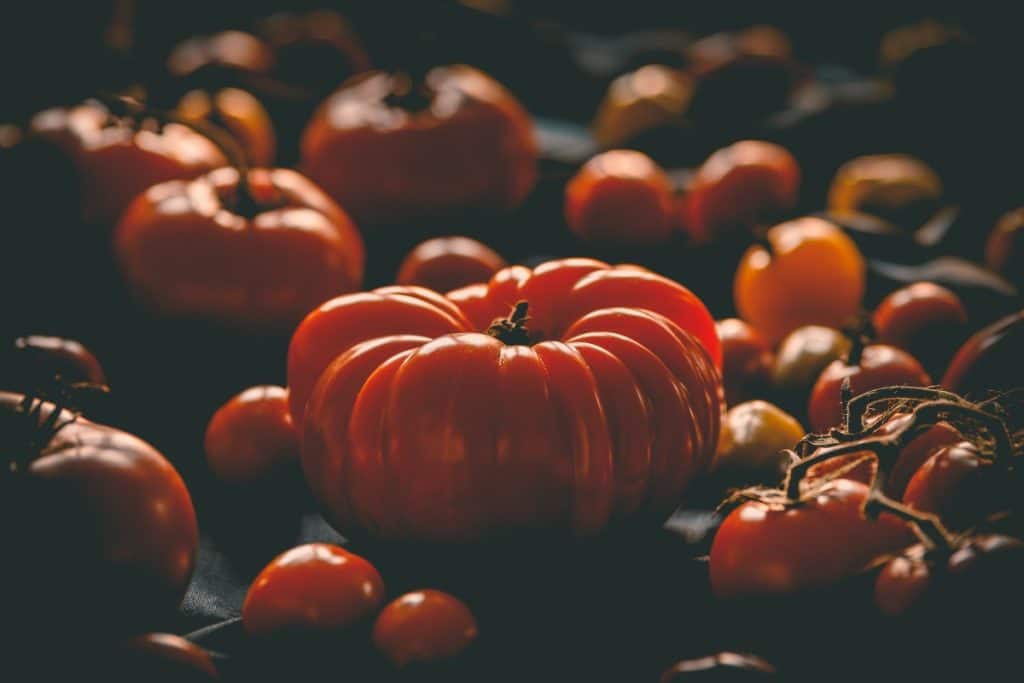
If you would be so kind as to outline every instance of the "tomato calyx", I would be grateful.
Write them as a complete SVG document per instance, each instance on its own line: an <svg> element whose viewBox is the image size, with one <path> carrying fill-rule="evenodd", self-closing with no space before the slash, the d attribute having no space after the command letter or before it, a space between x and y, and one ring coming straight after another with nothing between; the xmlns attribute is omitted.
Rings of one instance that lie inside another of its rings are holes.
<svg viewBox="0 0 1024 683"><path fill-rule="evenodd" d="M840 331L851 341L850 349L845 360L846 365L856 367L860 365L865 348L876 340L877 336L870 316L867 312L862 310L855 317L851 324ZM848 401L844 395L843 405L847 405Z"/></svg>
<svg viewBox="0 0 1024 683"><path fill-rule="evenodd" d="M429 110L432 105L435 94L434 90L430 86L426 77L428 72L422 70L418 73L412 69L395 73L392 79L392 88L383 99L384 105L414 113Z"/></svg>
<svg viewBox="0 0 1024 683"><path fill-rule="evenodd" d="M56 434L79 419L81 413L74 405L78 397L85 393L106 393L110 390L106 386L83 382L70 384L62 382L59 376L54 379L55 389L51 392L37 391L26 394L13 410L0 412L4 437L3 447L6 454L0 457L0 478L23 475L46 448ZM44 408L47 402L52 404L52 410L44 418Z"/></svg>
<svg viewBox="0 0 1024 683"><path fill-rule="evenodd" d="M884 479L903 449L914 439L940 422L952 423L966 435L972 436L980 454L999 466L1010 467L1014 453L1014 444L1006 423L993 409L990 402L975 404L953 393L939 389L919 387L891 386L870 391L853 398L844 395L844 425L840 428L834 428L826 434L811 434L802 439L792 454L800 459L790 468L784 487L789 497L798 498L805 475L814 466L831 459L866 452L872 453L879 463L872 487L878 491L884 483ZM907 417L899 427L881 436L876 433L897 413L907 413ZM865 418L869 409L881 404L889 404L888 408L865 424Z"/></svg>
<svg viewBox="0 0 1024 683"><path fill-rule="evenodd" d="M527 301L519 301L515 305L507 318L496 318L487 329L485 333L509 345L531 345L531 340L525 324L530 320L528 309L529 305Z"/></svg>

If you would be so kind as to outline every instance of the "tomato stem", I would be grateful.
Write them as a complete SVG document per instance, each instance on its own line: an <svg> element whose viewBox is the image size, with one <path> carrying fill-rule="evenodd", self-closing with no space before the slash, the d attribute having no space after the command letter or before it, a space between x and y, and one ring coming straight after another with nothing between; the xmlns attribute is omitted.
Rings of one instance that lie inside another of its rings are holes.
<svg viewBox="0 0 1024 683"><path fill-rule="evenodd" d="M508 318L496 318L486 330L486 334L496 338L508 345L530 345L530 340L526 324L529 319L528 313L528 301L519 301L514 306Z"/></svg>
<svg viewBox="0 0 1024 683"><path fill-rule="evenodd" d="M910 523L913 529L928 550L951 550L954 546L954 541L951 535L936 516L928 513L921 512L895 501L873 488L865 502L863 511L866 516L874 519L884 512L894 515Z"/></svg>
<svg viewBox="0 0 1024 683"><path fill-rule="evenodd" d="M860 365L864 349L875 340L876 334L869 314L862 310L850 325L843 329L843 333L851 342L851 347L846 360L847 365L856 367Z"/></svg>

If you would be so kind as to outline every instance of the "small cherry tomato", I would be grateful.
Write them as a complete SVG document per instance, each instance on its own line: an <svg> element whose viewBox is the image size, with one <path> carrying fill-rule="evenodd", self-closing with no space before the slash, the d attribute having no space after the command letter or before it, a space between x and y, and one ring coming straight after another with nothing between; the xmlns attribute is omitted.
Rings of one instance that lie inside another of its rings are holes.
<svg viewBox="0 0 1024 683"><path fill-rule="evenodd" d="M886 616L916 615L926 620L931 617L939 618L940 629L956 629L963 635L977 627L978 621L996 617L995 612L1015 618L1024 603L1024 593L1020 586L1020 577L1024 569L1024 542L1007 536L983 534L968 537L947 548L928 548L922 544L913 546L886 564L876 580L874 594L875 605Z"/></svg>
<svg viewBox="0 0 1024 683"><path fill-rule="evenodd" d="M808 406L808 413L811 429L816 432L825 432L831 427L840 425L842 421L842 383L849 377L851 396L856 396L872 389L894 385L927 386L932 383L930 376L914 357L902 350L891 346L876 344L864 347L860 353L855 347L846 360L833 361L822 372L812 390Z"/></svg>
<svg viewBox="0 0 1024 683"><path fill-rule="evenodd" d="M699 168L683 199L683 227L696 242L707 242L725 233L739 229L750 229L769 218L792 208L797 203L800 179L800 169L797 161L784 147L768 142L748 140L734 143L713 153Z"/></svg>
<svg viewBox="0 0 1024 683"><path fill-rule="evenodd" d="M717 681L770 680L775 678L776 670L772 665L762 658L752 655L729 652L723 652L710 656L678 662L661 673L660 683L687 683L691 681Z"/></svg>
<svg viewBox="0 0 1024 683"><path fill-rule="evenodd" d="M693 80L687 73L664 65L650 64L616 78L611 84L599 108L592 126L594 137L603 148L610 148L622 145L645 131L679 120L689 105L693 92Z"/></svg>
<svg viewBox="0 0 1024 683"><path fill-rule="evenodd" d="M985 245L985 261L989 268L1014 282L1019 289L1024 287L1024 206L1005 214L999 219L989 236Z"/></svg>
<svg viewBox="0 0 1024 683"><path fill-rule="evenodd" d="M59 376L62 381L68 383L84 382L97 385L106 385L106 376L95 355L87 348L77 341L58 337L32 335L16 338L11 358L11 368L4 368L7 381L13 381L19 386L9 386L8 388L31 390L39 389L39 382L48 382Z"/></svg>
<svg viewBox="0 0 1024 683"><path fill-rule="evenodd" d="M400 266L396 281L397 285L419 285L442 293L473 284L487 282L495 273L508 265L500 255L479 241L465 237L454 236L433 238L418 245L407 255Z"/></svg>
<svg viewBox="0 0 1024 683"><path fill-rule="evenodd" d="M790 594L840 581L864 569L879 556L901 550L913 543L914 535L902 520L886 512L874 520L866 518L862 510L870 491L866 485L846 479L837 479L824 484L797 504L772 503L755 500L747 501L729 513L716 533L710 553L710 574L712 590L718 598L736 598Z"/></svg>
<svg viewBox="0 0 1024 683"><path fill-rule="evenodd" d="M598 155L589 160L567 184L565 198L565 217L570 229L581 239L597 242L627 244L650 244L668 241L673 231L673 186L666 172L644 153L628 150L612 150Z"/></svg>
<svg viewBox="0 0 1024 683"><path fill-rule="evenodd" d="M806 217L777 225L769 230L766 237L771 251L760 245L751 246L745 253L737 270L734 282L734 300L740 316L756 328L772 342L776 342L799 326L815 324L838 328L846 324L858 313L865 290L865 263L855 244L837 226L818 218Z"/></svg>
<svg viewBox="0 0 1024 683"><path fill-rule="evenodd" d="M218 479L231 483L251 483L269 478L286 466L298 464L299 440L289 412L287 391L284 387L267 385L251 387L232 398L215 412L206 429L204 444L208 465Z"/></svg>
<svg viewBox="0 0 1024 683"><path fill-rule="evenodd" d="M958 296L946 288L929 282L918 282L896 290L883 299L872 315L872 323L879 342L902 348L915 356L930 373L938 373L945 369L954 352L966 336L967 313Z"/></svg>
<svg viewBox="0 0 1024 683"><path fill-rule="evenodd" d="M829 190L828 209L839 214L857 212L875 215L890 221L907 230L914 230L925 222L938 208L943 192L942 183L935 171L918 159L900 153L857 157L839 168Z"/></svg>
<svg viewBox="0 0 1024 683"><path fill-rule="evenodd" d="M246 160L251 166L264 167L272 165L275 152L275 139L273 127L269 114L259 101L252 94L237 88L225 88L211 93L204 90L194 90L186 93L177 105L177 114L186 121L198 123L209 123L224 129L234 137L245 153Z"/></svg>
<svg viewBox="0 0 1024 683"><path fill-rule="evenodd" d="M848 353L851 345L849 337L836 329L814 325L799 327L786 336L779 345L776 351L772 380L773 385L780 393L800 396L802 400L807 396L820 374L830 363L843 357Z"/></svg>
<svg viewBox="0 0 1024 683"><path fill-rule="evenodd" d="M449 594L436 590L419 590L404 595L391 602L380 612L373 626L373 643L395 666L402 667L415 663L429 663L453 659L465 651L477 639L478 631L476 619L465 604Z"/></svg>
<svg viewBox="0 0 1024 683"><path fill-rule="evenodd" d="M951 529L965 529L973 526L990 514L1008 509L1011 504L1008 493L1002 485L1006 484L1005 473L996 470L991 459L984 457L972 442L963 441L937 450L916 470L907 485L903 494L903 502L913 509L937 515Z"/></svg>
<svg viewBox="0 0 1024 683"><path fill-rule="evenodd" d="M479 70L463 65L433 67L419 83L399 74L368 72L349 81L322 103L304 131L301 144L301 165L305 172L360 222L384 223L467 210L507 211L521 204L534 186L537 174L537 150L531 119L518 101L502 85Z"/></svg>
<svg viewBox="0 0 1024 683"><path fill-rule="evenodd" d="M216 667L208 653L202 648L180 636L164 633L151 633L135 637L119 646L106 664L111 668L103 672L104 676L117 673L116 680L162 683L203 683L220 680Z"/></svg>
<svg viewBox="0 0 1024 683"><path fill-rule="evenodd" d="M982 398L991 391L1016 389L1024 386L1024 363L1020 363L1020 350L1024 344L1024 310L1003 318L977 332L964 343L954 356L941 381L942 387L965 396L975 396Z"/></svg>
<svg viewBox="0 0 1024 683"><path fill-rule="evenodd" d="M805 431L798 421L784 411L765 401L755 400L737 405L729 409L724 418L718 450L712 467L715 472L723 472L741 484L759 482L769 484L778 484L790 463L790 458L780 451L793 448L804 435ZM740 482L745 477L749 480Z"/></svg>
<svg viewBox="0 0 1024 683"><path fill-rule="evenodd" d="M735 405L745 400L764 395L769 387L774 360L770 346L755 329L743 321L735 318L716 321L716 329L721 342L723 358L722 373L727 405Z"/></svg>
<svg viewBox="0 0 1024 683"><path fill-rule="evenodd" d="M242 621L246 632L253 636L271 636L295 633L340 631L370 617L378 610L384 599L385 587L377 570L367 560L340 547L323 543L312 543L293 548L279 555L260 572L249 589L242 607Z"/></svg>

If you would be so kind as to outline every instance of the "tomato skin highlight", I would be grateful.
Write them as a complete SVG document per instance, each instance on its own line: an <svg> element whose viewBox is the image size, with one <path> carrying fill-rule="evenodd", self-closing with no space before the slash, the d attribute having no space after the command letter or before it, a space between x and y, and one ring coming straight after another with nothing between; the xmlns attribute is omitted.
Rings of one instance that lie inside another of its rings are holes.
<svg viewBox="0 0 1024 683"><path fill-rule="evenodd" d="M490 279L496 272L507 266L505 260L497 253L482 243L468 237L452 236L430 239L417 245L405 258L399 268L395 283L400 285L425 287L443 293Z"/></svg>
<svg viewBox="0 0 1024 683"><path fill-rule="evenodd" d="M416 663L432 663L452 659L463 653L478 637L478 626L475 618L467 606L455 597L441 591L428 589L408 593L394 600L383 609L374 623L372 635L374 646L388 658L394 666L400 668Z"/></svg>
<svg viewBox="0 0 1024 683"><path fill-rule="evenodd" d="M311 543L290 549L272 560L257 576L246 595L241 614L246 633L256 637L282 636L295 633L330 632L341 631L372 616L382 604L385 593L384 583L375 567L363 558L340 547L323 543Z"/></svg>
<svg viewBox="0 0 1024 683"><path fill-rule="evenodd" d="M840 581L866 568L868 564L881 555L898 551L912 544L916 537L903 521L884 513L875 522L864 518L861 511L868 494L868 487L862 483L837 478L823 486L808 500L790 509L750 500L730 513L717 532L710 553L710 574L713 593L718 598L736 598L793 594Z"/></svg>
<svg viewBox="0 0 1024 683"><path fill-rule="evenodd" d="M265 385L248 388L232 398L217 410L208 424L204 439L204 447L209 467L220 480L231 483L250 483L265 479L289 464L298 462L299 440L288 409L287 390L280 386Z"/></svg>

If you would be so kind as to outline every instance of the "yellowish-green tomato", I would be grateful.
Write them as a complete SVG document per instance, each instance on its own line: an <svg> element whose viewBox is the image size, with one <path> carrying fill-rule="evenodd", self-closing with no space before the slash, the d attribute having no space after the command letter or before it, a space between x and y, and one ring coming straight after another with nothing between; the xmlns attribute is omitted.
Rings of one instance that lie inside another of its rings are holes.
<svg viewBox="0 0 1024 683"><path fill-rule="evenodd" d="M688 107L693 94L693 81L685 72L662 65L649 65L619 77L613 81L597 113L592 127L595 138L605 148L620 146L645 131L678 120Z"/></svg>
<svg viewBox="0 0 1024 683"><path fill-rule="evenodd" d="M806 432L799 422L790 415L773 404L760 400L755 400L736 405L728 411L723 422L719 445L713 467L714 471L730 479L737 479L737 483L760 483L773 484L779 482L790 463L790 457L782 450L793 448Z"/></svg>
<svg viewBox="0 0 1024 683"><path fill-rule="evenodd" d="M773 385L780 392L787 394L800 394L805 397L809 392L824 368L833 361L845 356L851 345L850 339L840 331L827 327L815 325L810 325L796 329L784 338L777 350L773 376Z"/></svg>

